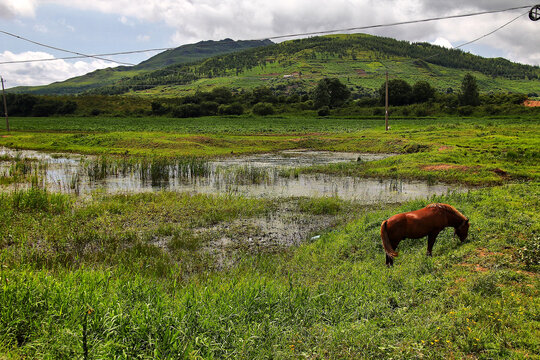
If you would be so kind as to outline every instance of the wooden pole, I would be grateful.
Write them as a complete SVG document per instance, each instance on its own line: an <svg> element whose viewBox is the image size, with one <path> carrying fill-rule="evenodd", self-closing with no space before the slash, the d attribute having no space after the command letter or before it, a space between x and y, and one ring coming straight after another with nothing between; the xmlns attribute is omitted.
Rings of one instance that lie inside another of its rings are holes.
<svg viewBox="0 0 540 360"><path fill-rule="evenodd" d="M386 88L385 107L385 130L388 131L389 129L389 98L388 79L388 71L386 71Z"/></svg>
<svg viewBox="0 0 540 360"><path fill-rule="evenodd" d="M10 132L9 123L8 112L7 107L7 103L5 93L4 85L4 81L2 77L0 77L0 80L2 84L2 90L3 98L4 108L6 123L6 128L7 132Z"/></svg>

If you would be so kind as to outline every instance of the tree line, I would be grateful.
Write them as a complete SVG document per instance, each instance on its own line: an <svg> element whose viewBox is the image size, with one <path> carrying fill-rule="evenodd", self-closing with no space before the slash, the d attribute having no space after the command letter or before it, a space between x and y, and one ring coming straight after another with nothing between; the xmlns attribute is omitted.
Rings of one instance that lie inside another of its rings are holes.
<svg viewBox="0 0 540 360"><path fill-rule="evenodd" d="M173 98L146 98L100 95L60 96L39 96L23 94L7 94L8 111L11 116L52 116L73 114L87 116L107 115L112 116L143 116L147 115L186 118L205 116L254 114L262 116L276 114L315 114L323 117L331 114L342 115L384 115L386 83L382 83L377 92L360 87L350 88L337 78L324 78L310 91L305 91L300 88L284 93L280 87L272 88L262 86L252 89L233 90L225 87L217 87L209 91L199 91L189 95ZM462 80L459 92L448 89L443 91L436 89L427 81L419 81L411 85L403 79L393 79L389 81L389 101L392 113L404 116L422 116L452 114L465 116L472 115L494 115L538 111L538 109L527 109L521 105L528 95L501 93L480 94L476 78L470 74L466 74Z"/></svg>

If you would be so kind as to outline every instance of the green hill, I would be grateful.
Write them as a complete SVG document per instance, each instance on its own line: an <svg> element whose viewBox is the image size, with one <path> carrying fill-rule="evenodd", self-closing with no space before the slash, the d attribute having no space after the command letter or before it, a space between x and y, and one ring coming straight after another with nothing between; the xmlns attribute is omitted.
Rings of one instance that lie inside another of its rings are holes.
<svg viewBox="0 0 540 360"><path fill-rule="evenodd" d="M200 90L209 90L218 86L226 86L239 92L261 86L269 87L277 93L306 93L323 77L337 77L354 91L358 93L373 93L384 81L386 71L394 78L404 79L411 83L424 79L443 92L457 90L465 74L470 71L477 79L482 92L505 92L540 93L540 68L512 62L502 58L484 58L460 50L448 49L426 43L416 43L362 34L324 36L288 41L277 44L269 42L235 42L229 39L218 42L203 42L162 53L132 68L110 69L106 72L95 72L84 76L100 77L99 85L90 81L84 84L82 77L40 88L40 93L64 93L67 88L76 83L81 92L86 91L95 94L125 94L151 96L178 96L190 94ZM229 53L215 56L210 55L229 49ZM159 68L174 59L179 63Z"/></svg>
<svg viewBox="0 0 540 360"><path fill-rule="evenodd" d="M93 89L112 84L122 79L125 80L148 71L157 69L168 66L196 62L210 57L267 45L272 44L271 40L255 41L236 41L229 39L225 39L220 41L203 41L193 44L184 45L177 48L165 51L154 56L146 60L135 66L122 66L97 70L81 76L76 77L60 82L56 82L46 86L24 87L17 87L8 90L12 93L53 94L78 94Z"/></svg>
<svg viewBox="0 0 540 360"><path fill-rule="evenodd" d="M458 89L465 73L470 72L475 74L482 92L518 92L525 93L540 92L540 68L511 62L503 58L488 59L459 50L448 49L425 43L415 43L361 34L351 35L336 35L295 40L210 58L195 63L170 66L118 81L113 85L94 90L99 94L130 94L156 96L175 96L189 94L199 90L208 90L217 86L226 86L240 91L260 86L267 86L278 93L296 91L301 93L310 89L323 77L338 77L353 90L372 92L383 83L386 70L394 78L402 78L412 83L424 79L441 90Z"/></svg>

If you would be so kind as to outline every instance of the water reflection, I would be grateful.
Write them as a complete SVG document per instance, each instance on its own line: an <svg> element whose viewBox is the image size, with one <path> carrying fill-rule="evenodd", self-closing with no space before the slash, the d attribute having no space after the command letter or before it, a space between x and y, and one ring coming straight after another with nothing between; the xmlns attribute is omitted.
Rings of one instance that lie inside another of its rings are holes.
<svg viewBox="0 0 540 360"><path fill-rule="evenodd" d="M301 174L297 176L286 177L280 176L283 168L355 161L359 158L363 161L371 161L390 156L392 154L378 154L338 153L319 151L285 151L273 154L262 154L210 161L191 158L166 161L155 159L134 160L127 158L103 158L92 156L61 154L50 154L34 151L16 151L0 147L0 173L6 174L14 160L7 161L9 157L19 159L32 159L40 169L39 176L41 183L52 191L82 194L86 194L98 189L113 193L137 192L159 190L187 191L199 193L218 194L224 193L254 197L283 197L300 196L313 197L332 196L364 203L387 202L397 202L460 190L457 186L442 184L431 185L426 182L389 179L381 180L319 174Z"/></svg>

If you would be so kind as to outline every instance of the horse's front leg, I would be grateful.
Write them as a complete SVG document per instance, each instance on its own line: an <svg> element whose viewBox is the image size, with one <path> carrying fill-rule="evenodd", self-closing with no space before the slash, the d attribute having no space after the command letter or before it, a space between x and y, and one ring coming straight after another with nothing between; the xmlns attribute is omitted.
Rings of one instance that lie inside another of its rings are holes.
<svg viewBox="0 0 540 360"><path fill-rule="evenodd" d="M438 235L438 232L436 232L428 234L428 241L427 252L427 256L432 256L432 250L436 239Z"/></svg>

